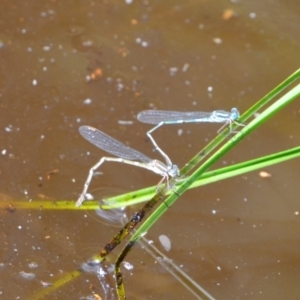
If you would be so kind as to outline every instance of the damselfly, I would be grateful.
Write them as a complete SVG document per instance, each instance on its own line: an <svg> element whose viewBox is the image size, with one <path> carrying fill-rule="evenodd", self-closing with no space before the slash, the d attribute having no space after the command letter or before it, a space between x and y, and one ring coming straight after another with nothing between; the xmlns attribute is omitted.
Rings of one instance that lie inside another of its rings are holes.
<svg viewBox="0 0 300 300"><path fill-rule="evenodd" d="M160 152L163 157L167 155L159 148L154 139L151 135L154 131L160 127L165 124L169 124L196 123L225 123L218 131L219 134L227 124L230 128L229 134L237 132L232 129L232 124L235 124L239 126L246 126L243 124L236 121L241 116L237 108L232 108L230 112L221 110L217 110L212 112L200 112L202 111L194 112L165 111L163 110L147 110L140 112L137 116L137 118L140 122L157 125L147 132L147 135L153 144L156 150Z"/></svg>
<svg viewBox="0 0 300 300"><path fill-rule="evenodd" d="M97 169L106 161L109 161L123 163L147 169L153 172L162 176L162 178L159 183L158 186L164 181L166 180L168 186L169 184L169 177L178 177L180 173L177 165L174 165L166 154L163 155L166 161L166 164L158 160L150 158L138 151L127 146L106 134L95 128L88 126L81 126L79 129L80 134L87 140L93 144L97 147L113 155L117 156L116 158L108 157L102 157L90 170L87 178L82 192L79 198L76 203L76 206L80 206L84 200L89 186L95 171Z"/></svg>

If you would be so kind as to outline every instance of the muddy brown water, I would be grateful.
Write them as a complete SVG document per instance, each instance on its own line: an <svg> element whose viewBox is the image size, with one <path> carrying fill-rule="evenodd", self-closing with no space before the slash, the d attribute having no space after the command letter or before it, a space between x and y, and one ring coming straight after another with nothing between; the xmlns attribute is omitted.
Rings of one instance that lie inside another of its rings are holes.
<svg viewBox="0 0 300 300"><path fill-rule="evenodd" d="M190 110L209 111L236 107L243 112L298 68L300 43L299 32L300 7L298 1L135 1L131 4L121 1L1 1L0 26L0 139L0 189L2 201L40 199L59 200L63 199L76 200L81 190L89 169L104 153L79 136L78 129L79 125L91 125L152 157L162 159L154 152L145 134L150 126L138 123L134 116L143 109ZM171 241L171 250L166 254L216 299L298 299L300 293L299 228L299 159L264 169L272 176L263 179L255 172L189 191L159 220L147 235L159 247L158 237L164 233ZM1 214L0 299L28 299L43 287L41 282L51 282L73 270L105 245L119 228L102 222L96 214L79 211L36 211L18 210L13 213L2 210ZM299 145L299 100L296 100L243 141L220 161L219 166L232 164ZM124 269L125 288L129 299L190 299L195 298L137 245L126 259L135 267L129 271ZM219 127L212 124L191 124L164 127L155 132L156 140L177 165L182 166L214 136ZM107 162L101 169L102 174L94 178L91 190L106 189L113 193L132 190L156 184L160 177L146 170ZM96 274L84 274L44 299L88 299L93 284L96 293L105 296ZM34 278L24 278L24 272L33 273ZM112 274L107 280L112 284Z"/></svg>

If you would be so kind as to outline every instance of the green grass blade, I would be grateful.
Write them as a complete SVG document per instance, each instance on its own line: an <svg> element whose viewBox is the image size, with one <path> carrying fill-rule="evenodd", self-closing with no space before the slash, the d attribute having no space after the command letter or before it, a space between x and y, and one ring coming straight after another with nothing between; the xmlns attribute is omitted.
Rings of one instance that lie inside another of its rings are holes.
<svg viewBox="0 0 300 300"><path fill-rule="evenodd" d="M296 147L294 148L251 160L211 171L206 172L200 176L200 178L193 183L189 188L195 188L215 182L261 169L270 166L295 158L300 157L300 147ZM30 202L26 202L23 200L18 201L12 201L14 203L0 202L0 208L10 210L14 209L61 210L76 210L76 208L73 201L58 201L52 202L44 200L33 200ZM101 205L101 209L113 209L136 204L147 201L155 195L156 191L156 187L154 186L148 188L139 190L134 192L120 195L106 199L105 200L106 204ZM99 208L99 200L94 200L92 201L86 201L81 209L88 210L94 210ZM167 194L172 193L169 190ZM14 206L9 207L10 204Z"/></svg>
<svg viewBox="0 0 300 300"><path fill-rule="evenodd" d="M298 85L268 108L233 137L209 158L189 177L184 180L180 184L176 193L171 193L168 197L151 215L140 227L133 235L130 240L132 243L138 241L143 234L149 230L152 226L185 191L196 183L212 165L244 138L274 114L300 95L300 85ZM52 289L46 289L34 295L31 299L36 300L41 298L80 275L82 271L76 270L56 282L55 283ZM281 92L284 86L285 88L300 76L300 69L283 83L262 99L265 99L266 103L274 98L277 94ZM288 154L287 152L283 152L273 155L274 161L277 159L277 163L282 161L290 155L290 158L299 156L299 147L290 150L292 151ZM242 121L246 120L247 116L250 117L255 110L250 110L255 106L257 110L265 104L262 100L249 110L241 117ZM217 176L221 176L221 169L219 170L208 172L205 174ZM207 152L203 153L203 151L195 157L200 160L209 153ZM237 167L231 170L227 169L227 179L231 171L232 172L238 172L237 166L242 165L240 164L235 166ZM260 167L268 162L268 158L260 160L260 163L257 159L257 164L261 163ZM248 171L252 171L255 169L245 162L243 167L248 169ZM186 169L187 171L191 166L195 166L195 161L191 162ZM217 137L216 141L222 141L223 137ZM215 149L218 144L215 144L212 150ZM65 204L67 208L69 204L67 201ZM155 195L153 199L156 197L160 197L160 195ZM85 204L82 209L87 209ZM213 177L211 176L209 180L213 180ZM269 162L271 159L272 156L269 156ZM242 169L242 166L240 166L240 173ZM145 196L146 192L142 195Z"/></svg>
<svg viewBox="0 0 300 300"><path fill-rule="evenodd" d="M209 158L189 177L181 183L178 188L176 193L171 193L168 198L163 202L139 228L132 237L129 242L138 241L143 234L149 230L152 226L168 209L196 180L200 178L203 173L207 170L217 161L222 157L246 136L277 112L283 108L291 102L300 96L300 84L288 92L273 104L264 111L256 118L246 126L217 151Z"/></svg>
<svg viewBox="0 0 300 300"><path fill-rule="evenodd" d="M261 99L257 102L250 108L239 118L239 122L243 123L249 119L252 116L260 109L275 98L278 95L282 92L294 82L300 78L300 69L299 69ZM198 165L202 160L222 143L229 131L230 130L226 129L218 136L213 140L206 146L181 169L180 171L182 175L186 175L188 173ZM237 128L233 123L233 129Z"/></svg>
<svg viewBox="0 0 300 300"><path fill-rule="evenodd" d="M83 273L79 270L75 270L75 271L69 273L62 278L56 281L53 285L43 289L36 293L31 297L28 299L33 300L38 300L43 298L53 292L57 290L62 286L75 279Z"/></svg>
<svg viewBox="0 0 300 300"><path fill-rule="evenodd" d="M233 165L211 171L206 172L200 176L200 178L193 183L188 189L195 188L200 186L205 185L222 180L254 171L286 161L295 158L300 157L300 147L296 147L291 149L279 152L269 155ZM155 194L155 187L146 189L150 192L148 194L142 193L142 197L136 196L133 198L128 198L128 194L116 196L105 200L107 203L101 206L101 208L106 209L120 208L126 206L132 205L146 201L152 198ZM167 194L172 194L169 190ZM138 191L136 193L138 196Z"/></svg>

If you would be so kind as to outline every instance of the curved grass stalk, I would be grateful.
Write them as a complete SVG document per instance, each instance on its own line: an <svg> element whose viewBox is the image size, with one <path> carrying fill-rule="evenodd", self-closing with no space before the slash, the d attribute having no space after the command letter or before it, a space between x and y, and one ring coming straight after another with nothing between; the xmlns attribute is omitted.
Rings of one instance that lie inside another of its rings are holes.
<svg viewBox="0 0 300 300"><path fill-rule="evenodd" d="M294 148L268 155L230 166L206 172L190 186L189 189L193 189L205 185L236 176L255 171L260 169L278 164L294 158L300 157L300 146ZM105 199L105 204L101 204L101 208L106 210L111 209L120 208L126 206L134 205L143 202L149 201L156 193L156 186L152 186L147 188ZM59 201L51 202L44 200L34 200L30 202L21 201L13 201L12 206L17 209L32 209L65 210L77 210L73 201ZM94 210L99 208L99 201L93 200L91 201L86 201L80 209L89 210ZM3 209L8 208L8 203L1 201L0 204L0 208ZM169 190L165 195L170 195L171 191ZM183 181L182 179L179 183Z"/></svg>
<svg viewBox="0 0 300 300"><path fill-rule="evenodd" d="M176 191L171 193L157 209L150 215L133 235L129 241L122 250L116 261L115 267L116 285L118 299L121 300L126 299L122 275L120 265L128 253L135 244L156 222L181 195L207 170L230 150L245 137L267 120L278 111L300 96L300 84L299 84L269 107L240 131L203 163L194 173L180 184ZM156 198L156 194L155 196L151 201Z"/></svg>
<svg viewBox="0 0 300 300"><path fill-rule="evenodd" d="M155 221L175 202L179 196L183 194L197 179L201 178L202 174L224 155L247 135L250 133L278 111L291 102L300 96L300 84L299 84L268 108L255 119L245 127L233 137L204 163L195 171L192 175L182 182L178 188L176 193L171 193L167 199L160 206L157 210L155 210L139 229L133 237L133 239L141 235L149 230L152 225L151 224L150 228L148 223L152 224L152 216ZM297 147L296 153L299 147Z"/></svg>
<svg viewBox="0 0 300 300"><path fill-rule="evenodd" d="M269 155L255 159L211 171L206 172L200 176L201 177L191 184L188 189L191 189L233 177L254 171L286 161L295 158L300 157L300 146L294 148L279 152ZM137 191L135 196L131 198L132 194L130 193L109 198L105 200L106 204L102 205L101 204L101 208L106 209L120 208L126 206L133 205L142 202L147 201L152 198L155 194L155 185L151 189L147 188L150 192L148 194L144 193L143 189L140 197L138 191ZM172 191L170 190L165 194L170 195ZM179 181L182 182L183 180Z"/></svg>
<svg viewBox="0 0 300 300"><path fill-rule="evenodd" d="M151 215L133 235L128 244L124 248L116 261L115 272L117 280L117 290L119 299L125 299L125 293L120 268L120 263L133 246L151 227L183 193L195 183L212 165L246 136L270 117L300 95L300 85L298 85L268 108L258 117L251 122L225 144L209 158L189 177L181 182L176 192L171 193L168 197ZM219 143L216 143L213 148L207 148L206 152L203 156L203 151L198 155L186 166L186 170L191 170L196 164L196 160L200 158L200 160L216 147ZM74 278L80 275L82 271L74 271L58 281L59 284L54 283L55 288L56 289L73 278L73 273L75 274ZM264 98L269 101L273 97L283 90L283 83ZM157 194L149 201L152 203L150 209L160 200L164 197L163 193L166 191L161 191ZM300 70L295 73L284 82L286 87L300 76ZM32 299L37 300L49 293L54 289L47 289L40 293L41 296L37 297L40 294L33 295ZM262 100L253 107L260 108L263 104ZM250 109L239 120L244 121ZM114 247L122 241L118 239L118 243L114 245ZM106 249L102 250L108 254L113 248L108 253ZM125 234L127 235L130 233L130 229ZM106 257L101 257L102 262ZM219 142L221 142L223 137L221 137ZM82 209L86 209L85 205ZM216 140L218 141L219 136ZM108 245L111 246L110 242Z"/></svg>
<svg viewBox="0 0 300 300"><path fill-rule="evenodd" d="M191 189L240 175L278 164L294 158L300 157L300 146L294 148L272 154L237 164L206 172L199 177L188 189ZM106 210L120 208L125 206L129 206L148 201L156 194L156 186L152 186L147 188L105 199L105 204L101 204L101 208ZM29 202L22 201L13 201L10 208L9 207L7 202L0 202L0 209L33 209L60 210L77 210L73 201L66 201L62 200L53 202L44 200L33 200ZM99 200L93 200L91 201L87 201L79 208L86 210L95 210L99 208ZM165 195L170 195L172 191L170 189ZM183 179L177 184L180 184L185 179Z"/></svg>
<svg viewBox="0 0 300 300"><path fill-rule="evenodd" d="M300 69L299 69L266 95L257 102L250 108L240 117L238 121L242 123L246 121L252 116L260 109L274 99L278 94L282 92L295 81L300 77ZM181 175L185 175L197 166L205 157L219 146L223 141L229 132L231 130L227 128L227 129L223 130L220 135L213 140L199 152L196 156L191 159L189 163L184 166L180 171ZM237 127L237 125L233 123L232 128L234 131Z"/></svg>

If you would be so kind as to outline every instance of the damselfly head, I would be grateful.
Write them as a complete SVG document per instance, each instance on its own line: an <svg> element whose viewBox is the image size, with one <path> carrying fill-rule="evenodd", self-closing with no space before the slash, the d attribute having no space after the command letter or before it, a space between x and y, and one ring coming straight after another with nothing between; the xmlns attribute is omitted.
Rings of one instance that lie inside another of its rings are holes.
<svg viewBox="0 0 300 300"><path fill-rule="evenodd" d="M177 165L173 164L169 170L168 169L168 174L172 177L179 177L180 175L180 171Z"/></svg>
<svg viewBox="0 0 300 300"><path fill-rule="evenodd" d="M240 116L240 114L237 108L232 108L231 111L231 117L229 117L233 120L237 120Z"/></svg>

